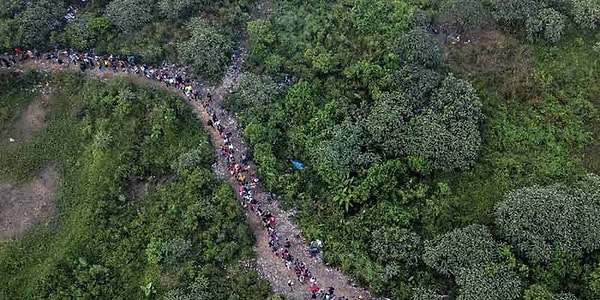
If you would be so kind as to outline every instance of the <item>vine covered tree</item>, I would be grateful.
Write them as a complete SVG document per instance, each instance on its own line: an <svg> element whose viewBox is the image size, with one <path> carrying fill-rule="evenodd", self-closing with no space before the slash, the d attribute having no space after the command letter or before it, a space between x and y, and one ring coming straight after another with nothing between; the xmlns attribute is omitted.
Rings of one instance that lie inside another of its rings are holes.
<svg viewBox="0 0 600 300"><path fill-rule="evenodd" d="M25 6L23 10L14 17L15 33L14 44L23 47L37 47L49 45L48 44L51 33L59 28L61 24L61 20L64 9L62 2L54 3L54 1L40 0Z"/></svg>
<svg viewBox="0 0 600 300"><path fill-rule="evenodd" d="M538 14L527 19L526 24L526 28L529 40L534 40L537 35L542 36L547 42L555 43L561 40L565 26L565 20L562 14L552 8L547 8L541 10Z"/></svg>
<svg viewBox="0 0 600 300"><path fill-rule="evenodd" d="M312 156L315 161L322 176L333 183L337 183L347 177L351 172L355 172L364 168L375 162L380 160L379 156L371 152L365 151L367 138L365 130L361 124L354 124L347 120L326 131L327 139L320 143L312 152Z"/></svg>
<svg viewBox="0 0 600 300"><path fill-rule="evenodd" d="M486 24L488 12L480 0L445 0L440 4L439 15L440 21L455 28L460 31L468 31L480 29L482 27Z"/></svg>
<svg viewBox="0 0 600 300"><path fill-rule="evenodd" d="M204 0L158 0L158 8L160 15L175 21L179 19L184 19L190 16L195 12L200 11L202 7L204 7L208 1ZM220 2L218 1L211 1L214 2Z"/></svg>
<svg viewBox="0 0 600 300"><path fill-rule="evenodd" d="M409 142L411 134L408 124L410 120L414 115L415 107L412 105L418 105L417 101L401 92L387 93L380 99L376 102L367 118L366 127L376 148L380 150L388 158L399 157L407 154L406 146Z"/></svg>
<svg viewBox="0 0 600 300"><path fill-rule="evenodd" d="M108 5L105 13L110 23L123 33L130 33L148 23L152 20L153 16L155 2L152 0L113 0Z"/></svg>
<svg viewBox="0 0 600 300"><path fill-rule="evenodd" d="M478 225L471 225L464 228L456 229L437 238L431 241L426 241L423 259L426 264L441 273L459 275L463 270L474 269L482 269L487 265L493 263L497 258L499 248L486 226Z"/></svg>
<svg viewBox="0 0 600 300"><path fill-rule="evenodd" d="M507 24L522 24L529 18L536 15L544 5L544 0L491 0L492 14L497 21Z"/></svg>
<svg viewBox="0 0 600 300"><path fill-rule="evenodd" d="M194 18L188 24L188 28L191 33L190 39L181 43L178 48L180 58L182 62L191 66L196 73L203 76L211 81L215 81L222 75L226 68L232 49L231 41L214 27L199 18Z"/></svg>
<svg viewBox="0 0 600 300"><path fill-rule="evenodd" d="M238 89L230 95L227 101L228 107L234 111L238 112L242 112L252 117L252 119L261 121L263 122L268 120L269 116L269 111L271 107L276 101L278 93L276 85L270 77L263 75L259 75L249 72L243 72L240 76L240 83Z"/></svg>
<svg viewBox="0 0 600 300"><path fill-rule="evenodd" d="M423 109L423 113L411 120L411 140L407 145L407 153L412 156L422 156L428 160L433 169L442 170L465 169L471 166L477 157L481 143L479 128L479 120L481 116L481 104L475 91L469 83L449 74L442 82L439 88L434 92L428 105Z"/></svg>
<svg viewBox="0 0 600 300"><path fill-rule="evenodd" d="M513 300L521 298L522 290L522 283L519 277L516 273L505 266L494 266L483 269L471 269L463 271L460 275L456 277L456 283L461 287L459 296L456 298L459 300L478 300L482 299L495 300Z"/></svg>
<svg viewBox="0 0 600 300"><path fill-rule="evenodd" d="M398 51L401 58L410 63L413 63L424 66L428 68L435 68L441 66L444 59L443 50L439 44L438 40L428 31L422 28L415 28L400 36L398 50Z"/></svg>
<svg viewBox="0 0 600 300"><path fill-rule="evenodd" d="M582 28L587 29L591 29L593 30L600 27L600 1L594 0L572 0L572 5L573 7L572 11L575 20Z"/></svg>
<svg viewBox="0 0 600 300"><path fill-rule="evenodd" d="M495 220L499 233L519 251L534 263L550 262L555 251L563 251L577 257L600 248L600 195L598 191L600 184L600 177L596 175L590 175L585 180L578 183L576 187L568 187L561 184L557 184L546 187L537 186L519 189L506 194L503 201L497 204L495 210Z"/></svg>

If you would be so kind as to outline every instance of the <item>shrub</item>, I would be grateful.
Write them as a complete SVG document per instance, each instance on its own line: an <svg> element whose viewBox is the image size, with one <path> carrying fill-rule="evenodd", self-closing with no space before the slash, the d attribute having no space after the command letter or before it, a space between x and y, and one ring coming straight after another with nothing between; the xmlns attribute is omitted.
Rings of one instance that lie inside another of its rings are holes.
<svg viewBox="0 0 600 300"><path fill-rule="evenodd" d="M130 33L148 23L152 20L154 8L154 0L113 0L108 5L106 9L106 16L111 24L124 33Z"/></svg>
<svg viewBox="0 0 600 300"><path fill-rule="evenodd" d="M430 68L441 66L444 59L443 50L434 36L423 28L415 28L402 35L399 40L399 45L398 50L401 57L408 62L418 64Z"/></svg>
<svg viewBox="0 0 600 300"><path fill-rule="evenodd" d="M594 0L572 0L572 11L575 20L582 28L587 29L595 29L600 26L600 1Z"/></svg>
<svg viewBox="0 0 600 300"><path fill-rule="evenodd" d="M461 229L456 229L433 240L425 242L425 251L423 257L424 262L429 266L441 273L459 275L463 270L472 269L480 269L493 262L497 259L499 247L486 227L481 225L471 225Z"/></svg>
<svg viewBox="0 0 600 300"><path fill-rule="evenodd" d="M191 35L190 39L181 43L178 48L180 58L183 63L190 65L196 74L201 75L210 81L215 81L222 76L227 66L232 49L231 41L225 35L209 24L198 18L194 18L188 25Z"/></svg>
<svg viewBox="0 0 600 300"><path fill-rule="evenodd" d="M543 5L543 0L491 0L492 14L496 20L503 23L514 24L525 22L530 17L536 15Z"/></svg>
<svg viewBox="0 0 600 300"><path fill-rule="evenodd" d="M30 5L27 5L26 8L15 17L16 27L15 43L22 47L27 47L31 48L36 47L40 48L41 47L47 46L51 33L59 28L61 24L61 20L64 9L62 3L58 3L42 0Z"/></svg>
<svg viewBox="0 0 600 300"><path fill-rule="evenodd" d="M555 43L559 41L562 37L565 26L565 21L563 15L551 8L547 8L540 11L538 15L528 18L526 22L526 28L529 40L533 41L537 35L541 35L547 42Z"/></svg>
<svg viewBox="0 0 600 300"><path fill-rule="evenodd" d="M553 254L557 251L565 252L575 256L580 256L585 252L590 252L600 248L600 195L598 191L600 184L600 177L591 174L587 179L581 182L575 187L569 187L559 184L546 187L537 186L519 189L506 194L504 200L496 205L495 212L495 219L499 233L521 253L527 257L534 263L542 263L551 261Z"/></svg>
<svg viewBox="0 0 600 300"><path fill-rule="evenodd" d="M467 31L479 29L486 24L487 13L486 9L482 4L480 0L446 0L442 2L439 11L439 17L441 22L455 27L460 31Z"/></svg>

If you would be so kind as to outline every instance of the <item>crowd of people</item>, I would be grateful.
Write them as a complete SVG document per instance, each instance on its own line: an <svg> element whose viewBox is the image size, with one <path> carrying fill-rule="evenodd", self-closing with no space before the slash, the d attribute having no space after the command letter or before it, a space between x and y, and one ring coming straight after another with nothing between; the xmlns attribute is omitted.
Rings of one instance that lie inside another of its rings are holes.
<svg viewBox="0 0 600 300"><path fill-rule="evenodd" d="M75 52L71 50L56 51L42 54L35 50L24 51L18 48L13 53L0 56L0 67L10 67L22 61L37 59L47 60L52 63L67 67L76 66L83 72L89 70L96 69L101 72L124 72L142 75L149 79L163 83L167 88L174 88L185 94L188 101L202 101L202 106L210 117L206 125L213 128L219 133L221 140L219 155L223 160L231 177L235 179L239 187L239 194L242 206L255 213L262 219L270 251L284 264L286 268L295 273L295 281L290 277L286 283L292 292L297 281L301 286L306 286L311 299L346 300L344 296L335 296L335 287L321 288L315 276L306 265L291 253L292 242L277 231L277 218L255 197L255 193L259 179L257 175L251 168L246 153L239 153L239 159L236 159L236 148L232 138L233 134L221 122L213 104L211 92L203 95L200 82L190 76L186 69L165 63L160 67L156 67L136 64L135 57L131 56L124 60L118 56L110 55L109 56ZM239 67L241 53L238 49L232 56L232 68ZM318 257L319 251L318 247L311 243L310 255L314 258Z"/></svg>
<svg viewBox="0 0 600 300"><path fill-rule="evenodd" d="M117 55L98 55L94 54L77 52L70 49L66 50L56 50L52 52L42 53L34 49L25 51L17 47L12 54L6 53L0 57L0 67L10 67L21 62L34 59L43 60L67 68L78 67L81 72L97 69L99 72L130 73L143 76L151 80L158 81L164 84L169 88L173 87L183 92L191 100L198 101L202 96L202 91L200 82L192 77L190 72L185 68L174 65L170 65L165 62L160 67L150 66L143 64L136 64L136 56L129 56L125 59Z"/></svg>
<svg viewBox="0 0 600 300"><path fill-rule="evenodd" d="M310 293L312 299L345 300L344 296L336 297L334 288L321 289L318 284L317 279L304 262L301 261L291 253L292 242L288 237L284 238L281 233L277 231L277 222L276 218L269 210L264 208L263 204L255 196L255 190L259 181L257 174L251 169L246 153L240 153L238 161L235 154L237 149L234 145L232 137L232 132L227 130L222 124L215 109L211 106L212 102L212 96L207 93L207 97L203 99L202 105L210 117L207 123L207 125L217 130L221 139L221 144L219 150L219 155L222 159L231 177L235 179L238 185L238 191L241 201L242 206L257 214L262 220L268 240L269 250L284 264L287 269L294 270L296 276L296 280L288 279L287 284L292 292L296 282L303 286L308 284ZM312 251L310 255L314 255Z"/></svg>

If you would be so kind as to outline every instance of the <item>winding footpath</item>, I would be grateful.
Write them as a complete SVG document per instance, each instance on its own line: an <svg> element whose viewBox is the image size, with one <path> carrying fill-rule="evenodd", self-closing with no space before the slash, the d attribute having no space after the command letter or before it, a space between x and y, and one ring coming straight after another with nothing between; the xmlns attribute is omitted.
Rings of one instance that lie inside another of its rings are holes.
<svg viewBox="0 0 600 300"><path fill-rule="evenodd" d="M101 72L96 68L82 72L102 79L120 76L127 76L140 83L144 83L158 88L167 89L176 93L190 106L202 124L203 129L210 137L219 158L214 170L220 179L226 180L236 194L242 204L244 200L238 192L240 186L236 178L230 175L226 162L220 157L219 153L224 143L219 131L213 126L208 125L212 117L212 112L216 112L219 121L226 131L231 133L229 139L234 148L235 161L242 162L242 153L247 153L247 145L241 135L235 119L231 117L227 111L221 109L221 105L227 95L238 87L241 72L246 53L242 50L240 55L233 60L219 85L203 87L204 94L211 93L213 99L208 106L204 107L200 101L194 101L187 97L182 90L167 86L163 83L134 73L124 72ZM276 219L275 231L292 242L289 252L300 262L304 262L315 278L319 287L326 290L330 287L334 287L337 300L342 295L347 299L373 299L368 292L352 284L350 279L336 269L328 267L310 257L309 244L303 240L301 230L289 220L287 212L280 207L277 201L261 188L260 184L252 190L252 194L264 211L269 211ZM245 211L246 220L252 229L256 239L254 250L257 256L255 260L248 262L250 268L257 270L261 277L269 281L274 292L284 295L288 299L311 299L310 285L307 278L306 283L302 284L297 280L293 267L289 268L283 263L281 258L276 257L269 247L269 238L267 230L263 224L263 219L248 207ZM44 59L30 59L19 63L11 68L19 70L30 68L45 71L50 71L68 69L77 69L76 65L59 65ZM251 172L256 172L256 167L253 162L247 161ZM288 286L288 279L295 283L292 287Z"/></svg>

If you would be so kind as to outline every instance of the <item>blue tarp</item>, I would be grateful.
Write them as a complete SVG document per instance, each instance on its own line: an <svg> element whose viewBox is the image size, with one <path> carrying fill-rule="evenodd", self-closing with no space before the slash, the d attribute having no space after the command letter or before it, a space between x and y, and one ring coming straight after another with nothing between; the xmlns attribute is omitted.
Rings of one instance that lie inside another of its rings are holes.
<svg viewBox="0 0 600 300"><path fill-rule="evenodd" d="M290 160L292 164L293 164L296 169L301 170L305 168L304 164L301 163L301 162L294 160Z"/></svg>

